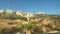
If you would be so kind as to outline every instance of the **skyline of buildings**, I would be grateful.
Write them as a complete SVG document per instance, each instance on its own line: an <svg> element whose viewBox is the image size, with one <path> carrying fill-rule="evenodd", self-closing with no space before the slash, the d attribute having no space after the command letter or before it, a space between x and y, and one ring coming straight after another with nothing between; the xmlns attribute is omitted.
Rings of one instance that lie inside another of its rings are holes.
<svg viewBox="0 0 60 34"><path fill-rule="evenodd" d="M14 12L21 13L24 11L18 10L14 11L9 9L7 10L0 10L0 12L5 12L10 13ZM38 12L35 14L39 13L37 14L41 13L44 14L44 12L40 12L42 11ZM33 14L30 12L25 12L23 13L28 13Z"/></svg>
<svg viewBox="0 0 60 34"><path fill-rule="evenodd" d="M46 12L42 11L38 11L35 13L33 13L29 11L27 12L28 11L25 12L20 10L16 10L16 11L9 9L5 10L1 10L0 8L0 13L6 12L7 13L13 13L14 12L19 15L19 14L23 13L24 14L48 14ZM56 14L58 14L57 11Z"/></svg>

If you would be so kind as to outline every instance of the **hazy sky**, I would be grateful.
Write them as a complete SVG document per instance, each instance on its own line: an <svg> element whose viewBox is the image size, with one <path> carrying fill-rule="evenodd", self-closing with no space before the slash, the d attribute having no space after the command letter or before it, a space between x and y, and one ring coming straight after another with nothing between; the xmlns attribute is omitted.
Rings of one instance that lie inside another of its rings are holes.
<svg viewBox="0 0 60 34"><path fill-rule="evenodd" d="M18 10L20 10L24 12L28 12L29 11L33 13L40 12L38 11L44 12L48 14L59 14L60 12L60 0L0 0L0 9L7 10L7 9L11 9L15 11Z"/></svg>

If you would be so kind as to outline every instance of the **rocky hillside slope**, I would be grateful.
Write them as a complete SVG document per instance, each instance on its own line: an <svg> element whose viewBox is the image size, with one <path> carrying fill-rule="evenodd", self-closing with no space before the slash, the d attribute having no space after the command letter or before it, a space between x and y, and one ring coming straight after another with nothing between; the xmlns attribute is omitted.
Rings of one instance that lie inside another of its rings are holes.
<svg viewBox="0 0 60 34"><path fill-rule="evenodd" d="M34 14L34 16L31 17L29 17L29 22L28 22L27 17L23 17L24 16L16 15L14 12L13 14L6 14L6 13L2 13L0 14L0 33L3 34L5 33L7 34L7 33L14 33L19 31L22 31L23 32L24 30L23 30L24 28L21 26L25 24L28 24L28 27L27 28L30 28L30 30L32 33L40 33L41 32L41 33L45 33L45 32L51 32L51 31L60 31L60 15L48 15L48 14ZM31 24L31 26L28 23L30 23ZM32 26L32 27L31 27ZM31 27L31 28L30 27Z"/></svg>

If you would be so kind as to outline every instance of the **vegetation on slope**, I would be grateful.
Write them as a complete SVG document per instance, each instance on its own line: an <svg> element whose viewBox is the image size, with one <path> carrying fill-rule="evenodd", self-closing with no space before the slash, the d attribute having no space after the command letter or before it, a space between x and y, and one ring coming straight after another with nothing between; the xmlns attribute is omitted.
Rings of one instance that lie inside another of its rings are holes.
<svg viewBox="0 0 60 34"><path fill-rule="evenodd" d="M34 34L43 33L54 31L60 31L60 15L54 15L42 14L34 14L34 17L28 17L30 18L29 21L30 22L28 22L26 17L23 17L19 15L14 14L16 13L11 14L1 13L0 16L0 33L2 34L6 34L4 33L9 34L9 33L12 34L18 32L24 32L24 28L26 30L27 28L27 31L30 30L30 32Z"/></svg>

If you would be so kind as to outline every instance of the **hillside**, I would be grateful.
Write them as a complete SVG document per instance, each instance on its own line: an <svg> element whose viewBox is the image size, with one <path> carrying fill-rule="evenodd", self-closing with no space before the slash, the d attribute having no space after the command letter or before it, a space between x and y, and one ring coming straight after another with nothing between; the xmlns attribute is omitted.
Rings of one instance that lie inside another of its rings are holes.
<svg viewBox="0 0 60 34"><path fill-rule="evenodd" d="M24 17L20 15L16 15L16 13L10 13L12 14L4 13L0 13L0 33L2 34L6 34L4 33L8 34L12 34L18 32L23 32L27 31L23 29L26 27L29 31L30 29L30 32L35 34L38 33L36 34L41 33L45 33L55 31L60 31L60 15L54 15L42 14L34 14L34 16L28 17L29 19L29 23L27 17ZM23 14L21 15L25 15L27 14Z"/></svg>

